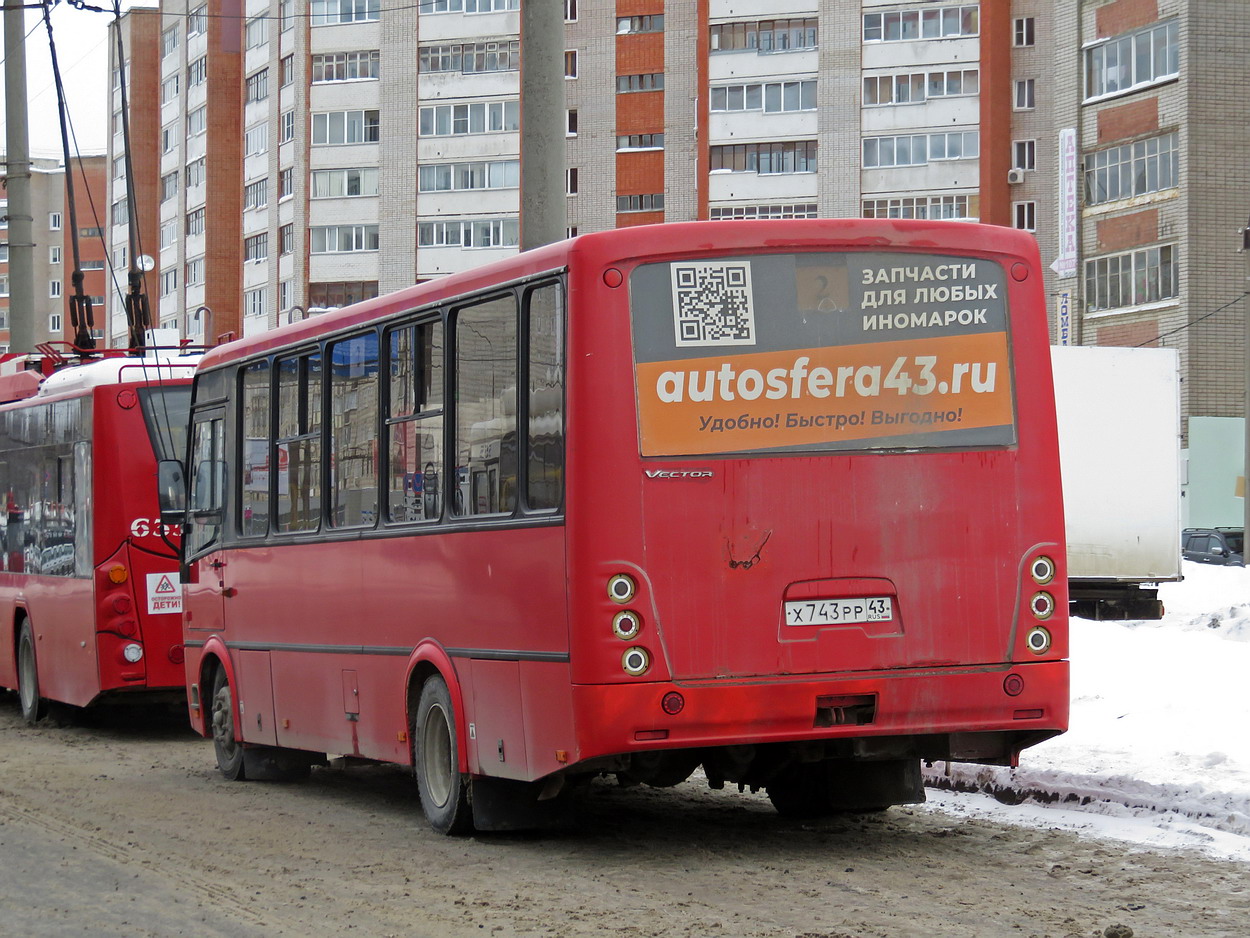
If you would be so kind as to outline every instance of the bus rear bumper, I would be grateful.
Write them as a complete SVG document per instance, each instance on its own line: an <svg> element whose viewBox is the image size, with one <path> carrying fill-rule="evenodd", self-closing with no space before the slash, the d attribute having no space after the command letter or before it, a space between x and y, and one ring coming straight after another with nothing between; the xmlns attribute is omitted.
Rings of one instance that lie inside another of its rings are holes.
<svg viewBox="0 0 1250 938"><path fill-rule="evenodd" d="M1069 668L1067 660L1024 664L810 676L789 680L731 680L573 686L572 696L578 736L578 760L656 750L831 741L858 741L845 749L852 754L900 752L925 758L994 763L1012 763L1021 749L1067 730L1069 710Z"/></svg>

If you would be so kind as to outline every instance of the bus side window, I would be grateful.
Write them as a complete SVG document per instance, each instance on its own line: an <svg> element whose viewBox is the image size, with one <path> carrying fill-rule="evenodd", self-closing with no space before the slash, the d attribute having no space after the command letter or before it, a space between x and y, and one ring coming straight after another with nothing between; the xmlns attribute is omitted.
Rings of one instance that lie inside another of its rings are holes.
<svg viewBox="0 0 1250 938"><path fill-rule="evenodd" d="M564 468L564 306L562 284L550 283L530 291L527 297L528 337L528 412L526 500L528 508L536 510L558 509L562 503Z"/></svg>
<svg viewBox="0 0 1250 938"><path fill-rule="evenodd" d="M330 440L331 506L330 521L336 527L371 527L376 523L379 497L377 458L379 385L379 345L377 332L368 332L329 345L331 428Z"/></svg>
<svg viewBox="0 0 1250 938"><path fill-rule="evenodd" d="M187 556L191 557L220 541L224 507L225 477L223 417L198 420L194 425L191 454L192 477L190 499L190 526L183 531L187 546Z"/></svg>
<svg viewBox="0 0 1250 938"><path fill-rule="evenodd" d="M386 343L390 387L386 430L386 448L389 455L388 486L388 518L390 522L434 521L441 516L444 486L441 479L444 464L443 441L444 347L442 322L436 320L397 328L388 333Z"/></svg>
<svg viewBox="0 0 1250 938"><path fill-rule="evenodd" d="M243 425L243 477L242 482L240 532L244 537L263 536L268 532L270 509L271 422L270 389L270 369L267 360L248 365L243 371L241 420ZM194 465L191 471L199 472Z"/></svg>
<svg viewBox="0 0 1250 938"><path fill-rule="evenodd" d="M457 477L451 505L456 515L511 514L517 505L517 312L515 295L510 294L458 310L455 321L455 448L453 454Z"/></svg>

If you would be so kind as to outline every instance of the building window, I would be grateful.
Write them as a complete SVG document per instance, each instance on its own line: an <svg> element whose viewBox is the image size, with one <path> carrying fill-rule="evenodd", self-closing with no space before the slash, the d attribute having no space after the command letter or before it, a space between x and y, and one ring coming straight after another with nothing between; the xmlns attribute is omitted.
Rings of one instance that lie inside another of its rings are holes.
<svg viewBox="0 0 1250 938"><path fill-rule="evenodd" d="M662 211L664 207L664 196L662 192L653 194L621 195L616 196L616 209L617 213Z"/></svg>
<svg viewBox="0 0 1250 938"><path fill-rule="evenodd" d="M881 13L867 13L863 15L863 42L886 42L949 38L972 37L979 35L979 7L974 4L933 8L913 9Z"/></svg>
<svg viewBox="0 0 1250 938"><path fill-rule="evenodd" d="M171 220L161 223L159 230L159 247L162 250L172 247L176 242L177 238L177 227L175 221Z"/></svg>
<svg viewBox="0 0 1250 938"><path fill-rule="evenodd" d="M268 123L260 123L246 130L244 136L244 156L251 156L265 153L268 149Z"/></svg>
<svg viewBox="0 0 1250 938"><path fill-rule="evenodd" d="M206 213L205 208L201 207L187 213L185 221L185 232L187 236L203 235L205 231L205 225Z"/></svg>
<svg viewBox="0 0 1250 938"><path fill-rule="evenodd" d="M244 34L244 44L246 49L254 49L266 45L268 41L268 16L261 15L252 18L245 23Z"/></svg>
<svg viewBox="0 0 1250 938"><path fill-rule="evenodd" d="M62 295L62 281L58 279L53 279L49 281L49 298L60 298Z"/></svg>
<svg viewBox="0 0 1250 938"><path fill-rule="evenodd" d="M1110 309L1146 304L1178 297L1178 266L1175 247L1171 246L1159 246L1088 260L1085 265L1086 285L1085 301L1089 310Z"/></svg>
<svg viewBox="0 0 1250 938"><path fill-rule="evenodd" d="M564 53L564 75L566 79L575 79L578 75L578 55L577 50L566 50Z"/></svg>
<svg viewBox="0 0 1250 938"><path fill-rule="evenodd" d="M129 212L128 199L124 197L111 205L111 221L114 226L129 225Z"/></svg>
<svg viewBox="0 0 1250 938"><path fill-rule="evenodd" d="M1176 77L1179 71L1178 54L1178 24L1175 19L1122 35L1085 49L1086 100L1102 96L1126 92Z"/></svg>
<svg viewBox="0 0 1250 938"><path fill-rule="evenodd" d="M343 253L377 251L379 244L378 225L346 225L313 227L309 229L312 254Z"/></svg>
<svg viewBox="0 0 1250 938"><path fill-rule="evenodd" d="M664 73L647 73L646 74L622 75L617 77L617 93L624 93L660 90L664 88Z"/></svg>
<svg viewBox="0 0 1250 938"><path fill-rule="evenodd" d="M173 53L178 47L178 31L175 25L163 31L161 46L163 58Z"/></svg>
<svg viewBox="0 0 1250 938"><path fill-rule="evenodd" d="M579 183L578 168L575 167L566 169L566 195L573 195L578 193L579 189Z"/></svg>
<svg viewBox="0 0 1250 938"><path fill-rule="evenodd" d="M50 314L48 322L48 329L51 334L57 335L62 332L62 326L63 320L60 312Z"/></svg>
<svg viewBox="0 0 1250 938"><path fill-rule="evenodd" d="M578 20L577 0L564 0L564 18L566 22L574 22Z"/></svg>
<svg viewBox="0 0 1250 938"><path fill-rule="evenodd" d="M84 271L95 270L101 270L105 269L105 260L83 260L80 264L80 269Z"/></svg>
<svg viewBox="0 0 1250 938"><path fill-rule="evenodd" d="M380 50L368 50L363 51L317 54L312 56L312 82L332 82L371 79L378 79L380 75Z"/></svg>
<svg viewBox="0 0 1250 938"><path fill-rule="evenodd" d="M281 33L293 28L295 19L295 11L294 13L295 0L279 0L279 26Z"/></svg>
<svg viewBox="0 0 1250 938"><path fill-rule="evenodd" d="M789 19L773 19L761 21L715 24L710 27L710 51L714 53L745 51L768 53L813 49L817 47L817 17Z"/></svg>
<svg viewBox="0 0 1250 938"><path fill-rule="evenodd" d="M61 246L50 246L49 251L49 264L54 265L59 265L61 262Z"/></svg>
<svg viewBox="0 0 1250 938"><path fill-rule="evenodd" d="M518 100L495 101L429 106L419 108L419 135L424 136L439 136L516 131L520 130L520 105Z"/></svg>
<svg viewBox="0 0 1250 938"><path fill-rule="evenodd" d="M188 87L195 87L204 83L207 79L207 56L201 56L187 66L187 83Z"/></svg>
<svg viewBox="0 0 1250 938"><path fill-rule="evenodd" d="M1094 205L1177 187L1178 180L1177 133L1170 134L1118 146L1087 154L1084 159L1084 168L1086 203Z"/></svg>
<svg viewBox="0 0 1250 938"><path fill-rule="evenodd" d="M370 167L355 169L320 170L313 171L311 178L311 198L341 197L378 196L379 169Z"/></svg>
<svg viewBox="0 0 1250 938"><path fill-rule="evenodd" d="M424 72L461 72L465 73L507 71L519 68L519 40L469 43L443 44L419 47L419 71Z"/></svg>
<svg viewBox="0 0 1250 938"><path fill-rule="evenodd" d="M179 140L179 126L177 121L167 125L162 128L162 152L167 153L171 152L177 147Z"/></svg>
<svg viewBox="0 0 1250 938"><path fill-rule="evenodd" d="M803 203L799 204L784 204L710 207L710 220L740 220L814 218L818 217L816 203Z"/></svg>
<svg viewBox="0 0 1250 938"><path fill-rule="evenodd" d="M710 91L711 112L719 112L761 110L767 113L812 110L816 109L817 83L815 79L794 81L742 84L712 87Z"/></svg>
<svg viewBox="0 0 1250 938"><path fill-rule="evenodd" d="M519 0L422 0L419 6L420 13L436 13L459 12L470 14L513 11L519 10Z"/></svg>
<svg viewBox="0 0 1250 938"><path fill-rule="evenodd" d="M287 255L292 253L294 249L294 224L287 224L280 227L278 232L279 238L279 250L281 255Z"/></svg>
<svg viewBox="0 0 1250 938"><path fill-rule="evenodd" d="M48 218L48 225L49 229L54 231L61 230L62 226L62 212L50 212Z"/></svg>
<svg viewBox="0 0 1250 938"><path fill-rule="evenodd" d="M864 218L944 219L966 219L973 217L970 213L969 197L965 194L951 196L935 196L903 197L863 200L862 205L862 214Z"/></svg>
<svg viewBox="0 0 1250 938"><path fill-rule="evenodd" d="M294 82L295 74L294 55L290 54L283 57L279 60L279 87L281 88L290 86Z"/></svg>
<svg viewBox="0 0 1250 938"><path fill-rule="evenodd" d="M244 315L250 317L263 317L267 315L267 289L263 287L257 289L244 291Z"/></svg>
<svg viewBox="0 0 1250 938"><path fill-rule="evenodd" d="M187 286L196 285L202 285L205 281L204 277L205 263L204 256L188 259L185 265L185 283Z"/></svg>
<svg viewBox="0 0 1250 938"><path fill-rule="evenodd" d="M375 22L379 20L380 0L310 0L309 5L310 22L312 26L356 23L361 22Z"/></svg>
<svg viewBox="0 0 1250 938"><path fill-rule="evenodd" d="M294 109L281 113L280 120L280 143L284 143L292 141L295 135L295 116Z"/></svg>
<svg viewBox="0 0 1250 938"><path fill-rule="evenodd" d="M178 171L176 170L161 177L161 194L160 199L162 202L175 197L178 192Z"/></svg>
<svg viewBox="0 0 1250 938"><path fill-rule="evenodd" d="M1018 140L1013 142L1013 168L1025 170L1036 170L1036 140Z"/></svg>
<svg viewBox="0 0 1250 938"><path fill-rule="evenodd" d="M268 97L268 69L266 68L246 78L245 86L246 102L252 103L264 100Z"/></svg>
<svg viewBox="0 0 1250 938"><path fill-rule="evenodd" d="M161 104L167 104L176 101L179 94L179 74L174 74L164 80L161 86Z"/></svg>
<svg viewBox="0 0 1250 938"><path fill-rule="evenodd" d="M710 147L711 171L720 171L771 174L806 173L816 171L817 141L811 140L717 146Z"/></svg>
<svg viewBox="0 0 1250 938"><path fill-rule="evenodd" d="M979 93L979 69L952 69L938 71L887 75L867 76L863 82L863 105L868 106L899 105L921 103L931 98L975 95Z"/></svg>
<svg viewBox="0 0 1250 938"><path fill-rule="evenodd" d="M10 295L9 290L8 273L4 274L0 274L0 297L7 297ZM7 313L7 309L0 312Z"/></svg>
<svg viewBox="0 0 1250 938"><path fill-rule="evenodd" d="M293 195L293 168L287 167L279 171L278 179L279 181L279 199L287 198Z"/></svg>
<svg viewBox="0 0 1250 938"><path fill-rule="evenodd" d="M566 110L566 136L571 137L576 137L578 133L578 112L576 108L570 108Z"/></svg>
<svg viewBox="0 0 1250 938"><path fill-rule="evenodd" d="M204 184L206 177L206 157L201 157L186 164L186 188L196 187Z"/></svg>
<svg viewBox="0 0 1250 938"><path fill-rule="evenodd" d="M1013 46L1018 47L1030 47L1035 45L1035 17L1018 17L1013 20Z"/></svg>
<svg viewBox="0 0 1250 938"><path fill-rule="evenodd" d="M244 190L244 210L263 208L268 204L267 194L268 190L268 177L246 184Z"/></svg>
<svg viewBox="0 0 1250 938"><path fill-rule="evenodd" d="M502 160L423 165L419 167L418 191L424 192L514 188L519 186L519 160Z"/></svg>
<svg viewBox="0 0 1250 938"><path fill-rule="evenodd" d="M268 258L268 233L262 233L244 238L244 261L260 261Z"/></svg>
<svg viewBox="0 0 1250 938"><path fill-rule="evenodd" d="M621 135L617 136L617 150L654 149L664 149L664 133L658 133L647 134Z"/></svg>
<svg viewBox="0 0 1250 938"><path fill-rule="evenodd" d="M378 110L352 110L344 111L313 113L312 118L312 145L334 145L378 142L380 138L380 119Z"/></svg>
<svg viewBox="0 0 1250 938"><path fill-rule="evenodd" d="M173 268L161 272L160 277L160 295L163 297L173 294L176 290L178 285L177 268Z"/></svg>
<svg viewBox="0 0 1250 938"><path fill-rule="evenodd" d="M1014 83L1014 110L1030 110L1035 108L1035 79L1018 79Z"/></svg>
<svg viewBox="0 0 1250 938"><path fill-rule="evenodd" d="M418 245L424 247L442 247L483 248L514 247L519 245L519 220L513 216L508 218L444 220L418 223Z"/></svg>
<svg viewBox="0 0 1250 938"><path fill-rule="evenodd" d="M82 238L96 238L103 239L104 228L92 226L93 227L83 227L79 229L79 236ZM3 253L0 253L0 262L7 261L7 246L5 246Z"/></svg>
<svg viewBox="0 0 1250 938"><path fill-rule="evenodd" d="M190 11L187 15L187 37L190 38L193 36L200 35L207 31L207 4L203 4Z"/></svg>
<svg viewBox="0 0 1250 938"><path fill-rule="evenodd" d="M1028 231L1036 231L1036 201L1025 201L1013 203L1013 227Z"/></svg>
<svg viewBox="0 0 1250 938"><path fill-rule="evenodd" d="M207 126L207 106L204 105L188 113L187 118L187 136L190 138L205 133Z"/></svg>
<svg viewBox="0 0 1250 938"><path fill-rule="evenodd" d="M664 14L653 14L651 15L642 15L621 17L617 17L616 35L622 35L641 33L654 33L663 31L664 25Z"/></svg>
<svg viewBox="0 0 1250 938"><path fill-rule="evenodd" d="M973 159L979 157L979 131L957 131L946 133L904 135L867 138L863 140L863 165L864 169L922 165L936 161L948 160Z"/></svg>
<svg viewBox="0 0 1250 938"><path fill-rule="evenodd" d="M290 310L293 305L292 301L294 284L292 280L285 280L278 283L279 293L279 310Z"/></svg>

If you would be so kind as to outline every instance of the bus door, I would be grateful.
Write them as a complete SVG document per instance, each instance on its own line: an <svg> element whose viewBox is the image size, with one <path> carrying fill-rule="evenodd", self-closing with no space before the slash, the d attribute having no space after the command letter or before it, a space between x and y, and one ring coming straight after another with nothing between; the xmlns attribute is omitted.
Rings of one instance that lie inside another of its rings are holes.
<svg viewBox="0 0 1250 938"><path fill-rule="evenodd" d="M188 640L194 642L224 628L223 605L227 590L226 557L222 550L224 524L226 473L224 438L224 409L216 408L196 413L193 421L189 473L190 483L187 513L184 528L184 569L183 573L184 619Z"/></svg>

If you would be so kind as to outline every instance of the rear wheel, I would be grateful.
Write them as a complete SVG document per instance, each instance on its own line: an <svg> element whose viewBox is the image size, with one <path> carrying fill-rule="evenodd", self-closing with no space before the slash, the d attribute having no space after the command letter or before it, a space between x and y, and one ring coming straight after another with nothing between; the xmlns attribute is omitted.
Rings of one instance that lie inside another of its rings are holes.
<svg viewBox="0 0 1250 938"><path fill-rule="evenodd" d="M27 723L33 724L46 715L47 709L47 701L40 694L35 646L32 627L29 621L23 621L19 635L18 646L18 679L20 703L22 715Z"/></svg>
<svg viewBox="0 0 1250 938"><path fill-rule="evenodd" d="M224 668L219 667L214 678L211 706L211 726L216 758L219 769L228 780L240 780L245 778L243 768L244 755L242 743L236 738L232 691Z"/></svg>
<svg viewBox="0 0 1250 938"><path fill-rule="evenodd" d="M459 773L459 752L454 710L449 690L443 678L437 675L428 679L422 689L413 721L414 762L422 808L433 829L443 834L463 834L472 829L472 812L469 804L467 780Z"/></svg>

